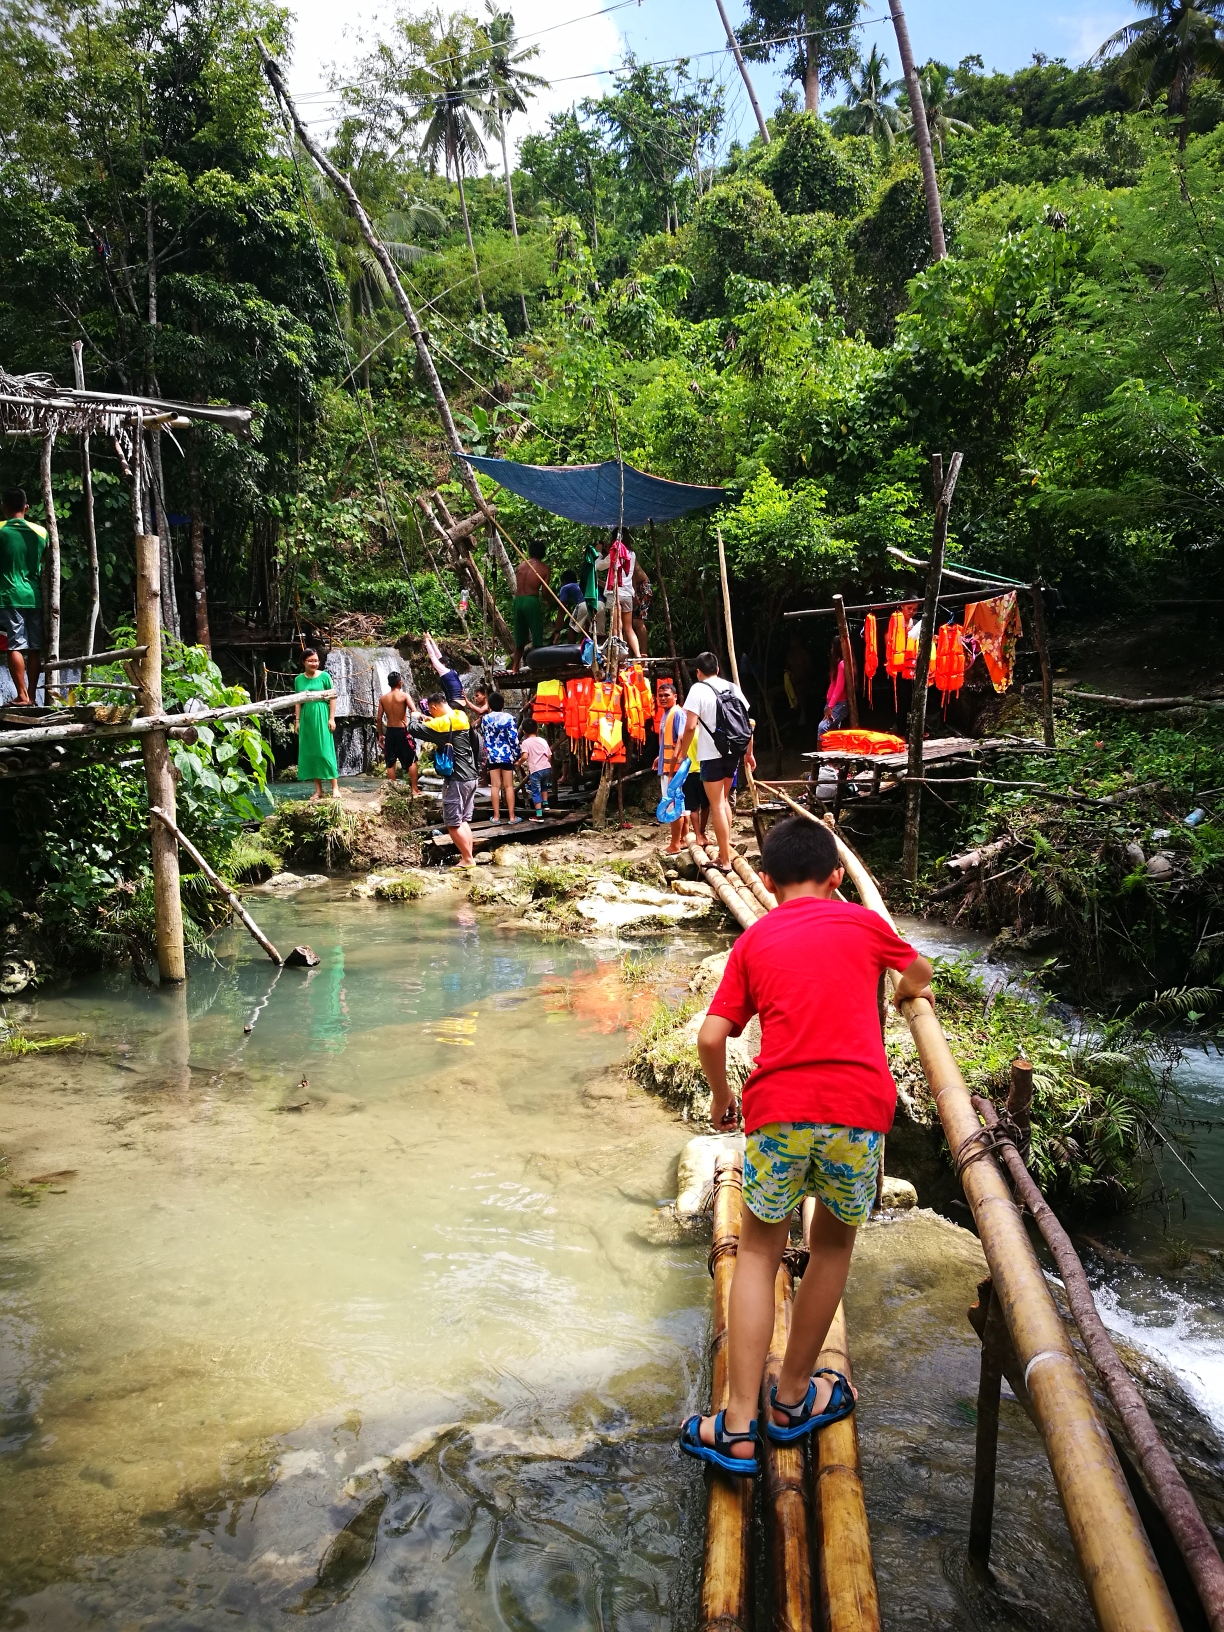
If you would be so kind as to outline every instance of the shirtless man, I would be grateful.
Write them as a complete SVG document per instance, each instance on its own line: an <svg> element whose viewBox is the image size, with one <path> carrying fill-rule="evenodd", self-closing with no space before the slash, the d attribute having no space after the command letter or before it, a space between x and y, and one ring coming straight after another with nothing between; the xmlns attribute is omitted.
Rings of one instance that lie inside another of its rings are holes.
<svg viewBox="0 0 1224 1632"><path fill-rule="evenodd" d="M538 649L544 645L542 587L550 584L550 569L544 562L545 549L543 545L532 545L528 561L519 564L516 573L515 595L513 605L513 629L515 648L511 672L516 672L520 667L523 655L528 646Z"/></svg>
<svg viewBox="0 0 1224 1632"><path fill-rule="evenodd" d="M379 744L383 751L389 781L396 781L397 763L407 771L414 798L419 792L416 746L406 727L407 714L412 702L404 688L401 673L392 671L388 676L388 691L381 695L376 723Z"/></svg>

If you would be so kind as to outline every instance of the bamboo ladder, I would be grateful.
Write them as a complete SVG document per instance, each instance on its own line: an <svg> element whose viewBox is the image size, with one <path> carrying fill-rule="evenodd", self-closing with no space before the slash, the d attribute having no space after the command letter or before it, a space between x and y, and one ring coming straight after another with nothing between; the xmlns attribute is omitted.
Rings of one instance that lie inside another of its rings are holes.
<svg viewBox="0 0 1224 1632"><path fill-rule="evenodd" d="M803 1445L781 1446L765 1439L762 1485L768 1534L769 1588L774 1632L879 1632L880 1614L864 1500L856 1421L854 1415L814 1435L810 1466ZM699 1632L750 1632L754 1624L751 1570L751 1518L755 1481L709 1473ZM712 1410L723 1410L728 1402L727 1313L742 1215L742 1155L722 1154L715 1169L713 1242L709 1262L714 1284L712 1344ZM690 856L739 924L746 929L776 903L751 865L734 851L735 885L718 871L708 853L690 838ZM760 1411L763 1416L780 1371L789 1331L793 1294L793 1268L784 1261L775 1281L775 1322L762 1385ZM844 1311L840 1303L817 1363L851 1374ZM820 1613L814 1617L813 1566L816 1573ZM814 1207L804 1207L805 1246Z"/></svg>

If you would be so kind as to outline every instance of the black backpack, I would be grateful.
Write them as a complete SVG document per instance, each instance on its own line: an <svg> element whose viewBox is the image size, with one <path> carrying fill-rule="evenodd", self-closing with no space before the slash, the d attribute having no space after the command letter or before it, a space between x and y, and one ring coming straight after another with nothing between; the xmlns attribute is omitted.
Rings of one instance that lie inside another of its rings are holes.
<svg viewBox="0 0 1224 1632"><path fill-rule="evenodd" d="M745 753L752 739L753 729L746 704L736 691L729 687L721 690L713 688L716 702L715 724L711 734L722 758L732 757L737 759Z"/></svg>

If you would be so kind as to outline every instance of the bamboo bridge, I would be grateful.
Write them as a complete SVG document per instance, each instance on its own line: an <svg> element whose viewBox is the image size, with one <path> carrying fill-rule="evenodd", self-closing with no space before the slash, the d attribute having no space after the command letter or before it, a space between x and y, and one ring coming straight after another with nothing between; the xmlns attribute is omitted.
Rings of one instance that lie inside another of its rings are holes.
<svg viewBox="0 0 1224 1632"><path fill-rule="evenodd" d="M990 1102L971 1097L931 1004L915 998L902 1005L990 1270L969 1317L982 1342L974 1492L968 1539L969 1560L986 1567L991 1544L1000 1389L1004 1375L1043 1441L1093 1615L1104 1632L1162 1632L1202 1625L1224 1630L1224 1564L1202 1517L1101 1324L1073 1248L1028 1174L1006 1119L1001 1126ZM778 1632L878 1632L881 1617L862 1482L856 1413L812 1436L809 1447L765 1444L760 1480L732 1479L710 1470L698 1632L749 1632L766 1622ZM742 1212L742 1155L724 1152L715 1168L710 1266L713 1282L711 1411L728 1404L727 1312ZM1104 1423L1023 1221L1027 1208L1051 1249L1092 1364L1124 1424L1129 1446L1114 1439ZM742 856L729 879L712 866L712 855L690 840L692 858L741 926L748 927L775 903ZM785 1353L795 1275L805 1256L791 1251L777 1273L773 1335L762 1386L762 1414ZM861 903L893 924L877 885L859 857L838 838L839 857ZM850 1374L849 1338L841 1305L817 1363ZM768 1581L752 1580L754 1503L759 1489ZM807 1201L803 1218L805 1248L814 1202Z"/></svg>

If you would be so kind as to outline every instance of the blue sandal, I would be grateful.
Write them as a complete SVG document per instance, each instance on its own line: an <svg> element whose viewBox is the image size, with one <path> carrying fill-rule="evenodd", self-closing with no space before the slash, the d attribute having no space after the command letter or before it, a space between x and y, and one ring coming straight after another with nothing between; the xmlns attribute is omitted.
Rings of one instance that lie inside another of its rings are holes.
<svg viewBox="0 0 1224 1632"><path fill-rule="evenodd" d="M734 1434L725 1432L725 1411L719 1411L714 1418L714 1446L707 1446L700 1439L701 1414L692 1416L684 1422L680 1431L679 1444L682 1451L717 1468L721 1471L736 1476L756 1476L760 1471L760 1457L756 1453L751 1457L741 1457L730 1454L729 1446L748 1441L758 1443L757 1424L755 1418L746 1433Z"/></svg>
<svg viewBox="0 0 1224 1632"><path fill-rule="evenodd" d="M806 1435L844 1419L854 1411L856 1402L849 1381L843 1374L829 1368L821 1368L811 1379L803 1401L797 1407L778 1403L776 1387L770 1390L770 1406L785 1414L790 1421L784 1428L771 1420L765 1425L770 1441L781 1444L794 1443ZM813 1413L817 1390L816 1377L822 1375L834 1378L829 1401L825 1411L819 1414Z"/></svg>

